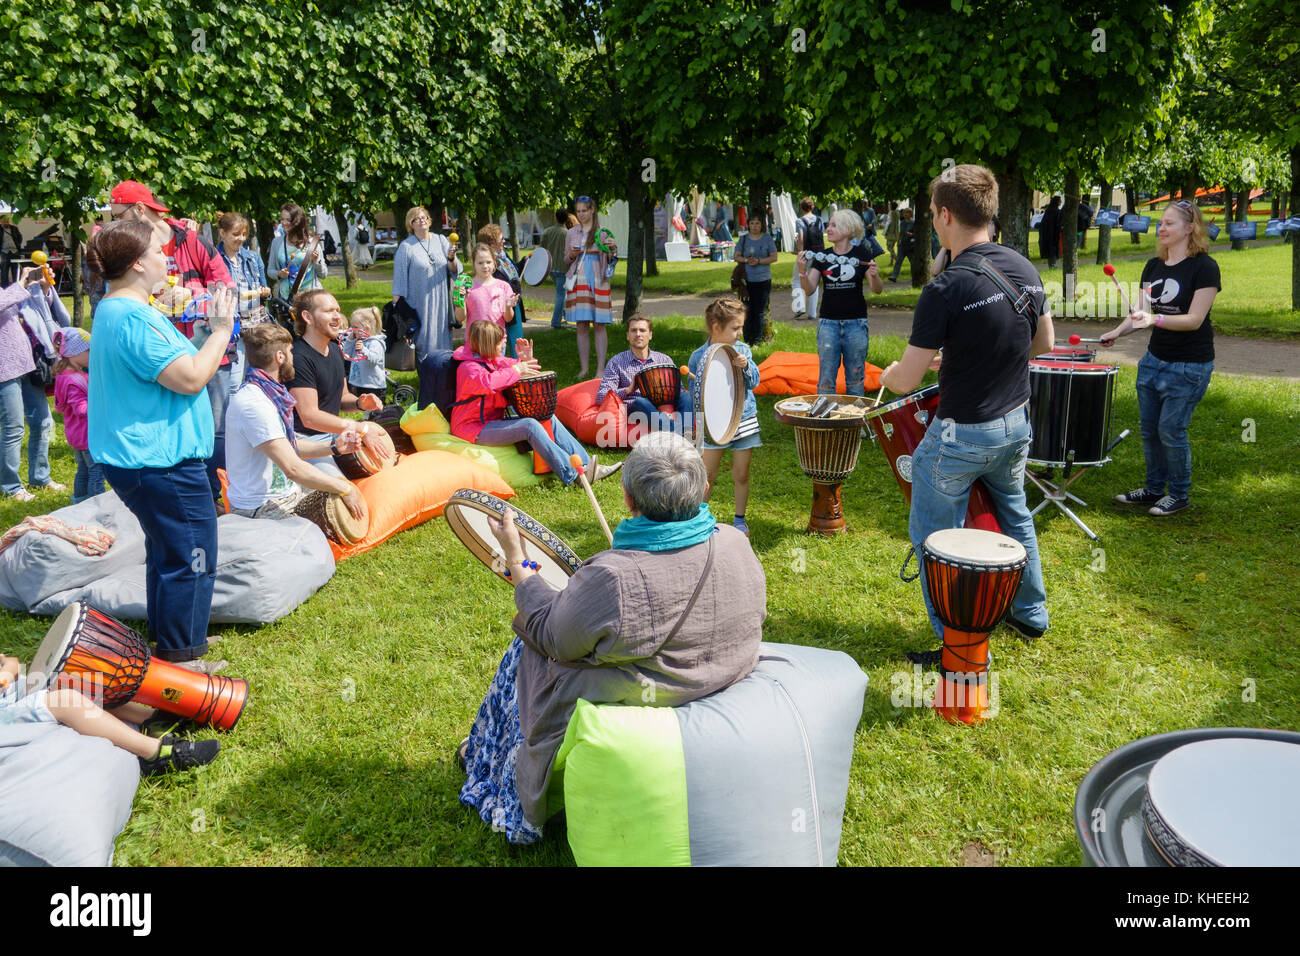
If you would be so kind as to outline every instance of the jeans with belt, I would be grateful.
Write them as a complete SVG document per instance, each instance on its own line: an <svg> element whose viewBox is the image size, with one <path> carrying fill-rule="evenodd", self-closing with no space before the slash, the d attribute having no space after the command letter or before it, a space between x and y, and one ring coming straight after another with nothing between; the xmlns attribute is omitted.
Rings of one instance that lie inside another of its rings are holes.
<svg viewBox="0 0 1300 956"><path fill-rule="evenodd" d="M1215 363L1164 363L1148 351L1138 363L1137 388L1142 438L1146 467L1145 487L1148 492L1163 496L1167 484L1169 494L1178 499L1189 498L1191 478L1191 451L1186 432L1194 410L1208 388Z"/></svg>
<svg viewBox="0 0 1300 956"><path fill-rule="evenodd" d="M971 486L976 479L982 480L992 498L1002 533L1017 540L1025 549L1029 561L1011 607L1010 616L1031 627L1047 630L1048 622L1043 578L1034 524L1028 508L1024 489L1025 469L1031 436L1027 405L1023 405L997 418L977 424L961 424L948 420L934 418L912 457L912 498L908 533L920 561L921 545L932 532L961 526L967 509ZM921 578L924 601L934 632L942 638L943 624L935 614L923 573Z"/></svg>
<svg viewBox="0 0 1300 956"><path fill-rule="evenodd" d="M864 317L859 319L820 319L817 328L817 344L819 360L818 394L836 395L838 372L842 361L844 369L847 395L864 396L865 366L868 354L869 336L868 320Z"/></svg>
<svg viewBox="0 0 1300 956"><path fill-rule="evenodd" d="M156 656L171 662L189 661L207 653L207 631L218 561L217 517L203 459L188 459L171 466L130 469L102 464L103 472L118 496L139 521L145 534L147 614L150 639L156 641Z"/></svg>

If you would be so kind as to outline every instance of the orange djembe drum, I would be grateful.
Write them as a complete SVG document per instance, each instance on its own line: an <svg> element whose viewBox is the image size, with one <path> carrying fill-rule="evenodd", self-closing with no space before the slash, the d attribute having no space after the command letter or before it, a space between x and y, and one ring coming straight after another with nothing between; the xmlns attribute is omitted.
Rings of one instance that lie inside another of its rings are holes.
<svg viewBox="0 0 1300 956"><path fill-rule="evenodd" d="M634 383L636 390L661 412L670 415L675 413L681 385L680 376L677 366L670 363L656 363L645 367L634 376Z"/></svg>
<svg viewBox="0 0 1300 956"><path fill-rule="evenodd" d="M555 412L558 398L557 375L554 371L545 371L522 376L518 382L504 389L502 393L520 417L533 418L541 424L550 439L554 442L554 434L551 419ZM534 474L546 474L552 471L543 457L533 451Z"/></svg>
<svg viewBox="0 0 1300 956"><path fill-rule="evenodd" d="M235 726L247 701L248 685L245 680L195 673L151 656L147 643L140 634L108 615L82 603L76 602L65 608L48 631L29 668L29 687L36 688L73 687L108 709L133 701L227 731Z"/></svg>
<svg viewBox="0 0 1300 956"><path fill-rule="evenodd" d="M1027 564L1027 553L1020 543L1002 534L973 528L958 528L934 532L926 538L921 547L921 564L934 612L944 625L940 680L933 702L934 710L951 723L973 724L985 721L988 709L989 634L1008 613Z"/></svg>

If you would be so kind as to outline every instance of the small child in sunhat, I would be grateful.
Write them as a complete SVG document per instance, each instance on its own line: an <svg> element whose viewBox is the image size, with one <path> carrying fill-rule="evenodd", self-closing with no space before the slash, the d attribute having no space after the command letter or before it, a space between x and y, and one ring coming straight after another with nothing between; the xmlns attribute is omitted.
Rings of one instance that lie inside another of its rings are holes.
<svg viewBox="0 0 1300 956"><path fill-rule="evenodd" d="M55 345L59 356L54 366L55 382L55 409L63 416L65 436L77 463L77 468L71 500L73 504L105 492L105 484L101 466L95 462L88 450L87 427L89 345L89 332L71 326L55 333Z"/></svg>

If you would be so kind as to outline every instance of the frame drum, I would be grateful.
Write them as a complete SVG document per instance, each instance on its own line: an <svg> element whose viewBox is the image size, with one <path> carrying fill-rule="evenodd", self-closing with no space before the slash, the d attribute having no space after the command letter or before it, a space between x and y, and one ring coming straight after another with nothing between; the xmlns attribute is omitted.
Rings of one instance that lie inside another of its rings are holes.
<svg viewBox="0 0 1300 956"><path fill-rule="evenodd" d="M549 275L550 267L550 254L544 247L537 247L529 256L520 274L523 282L531 286L539 285Z"/></svg>
<svg viewBox="0 0 1300 956"><path fill-rule="evenodd" d="M716 446L725 446L733 440L742 418L745 393L742 381L738 380L732 361L740 354L730 345L720 343L713 346L703 359L698 398L698 412L710 441Z"/></svg>
<svg viewBox="0 0 1300 956"><path fill-rule="evenodd" d="M488 524L489 518L501 519L508 507L514 512L514 522L519 531L526 559L540 564L539 574L553 589L563 589L582 562L566 544L543 525L516 507L490 494L472 489L460 489L452 494L444 510L444 516L453 533L480 561L502 580L509 583L502 551Z"/></svg>

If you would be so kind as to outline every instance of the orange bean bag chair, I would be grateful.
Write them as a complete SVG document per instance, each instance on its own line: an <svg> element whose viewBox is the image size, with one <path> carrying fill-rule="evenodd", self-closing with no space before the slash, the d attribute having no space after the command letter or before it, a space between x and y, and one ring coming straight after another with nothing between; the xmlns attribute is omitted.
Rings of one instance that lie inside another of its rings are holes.
<svg viewBox="0 0 1300 956"><path fill-rule="evenodd" d="M754 390L754 394L792 395L815 394L818 389L819 360L815 353L773 352L759 366L761 377L760 383ZM864 389L868 392L879 389L882 369L867 362L865 366ZM844 371L842 365L838 371L836 392L843 395L846 391Z"/></svg>
<svg viewBox="0 0 1300 956"><path fill-rule="evenodd" d="M627 406L611 392L598 408L594 402L600 379L592 379L559 390L555 415L576 438L586 444L606 448L630 448L647 430L638 424L629 429L627 422Z"/></svg>
<svg viewBox="0 0 1300 956"><path fill-rule="evenodd" d="M501 477L483 466L451 452L432 450L399 457L397 464L368 478L359 479L356 484L365 500L370 517L370 529L365 538L355 544L344 546L329 542L337 562L373 548L393 535L440 515L452 493L461 488L473 488L505 499L514 498L515 492Z"/></svg>

